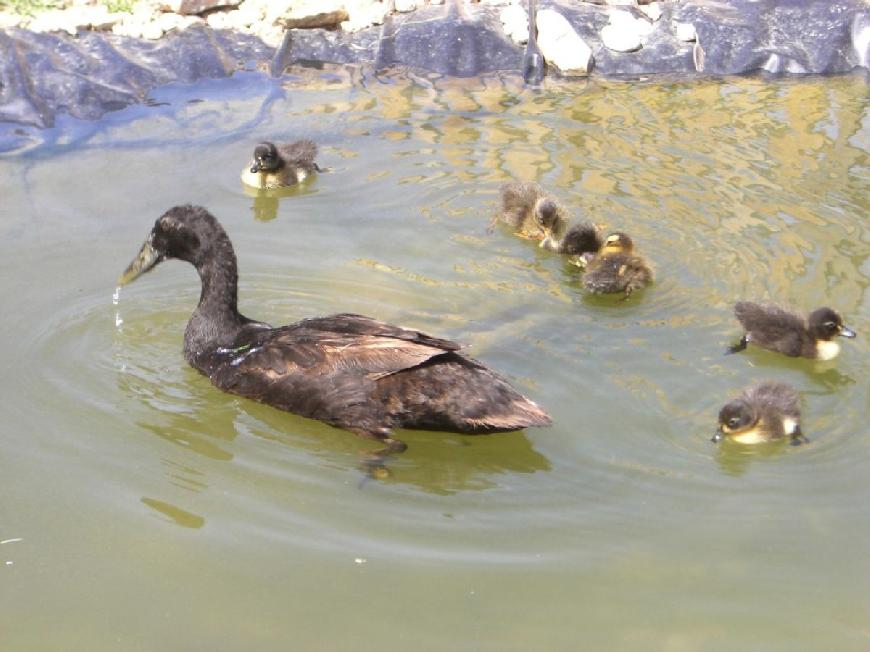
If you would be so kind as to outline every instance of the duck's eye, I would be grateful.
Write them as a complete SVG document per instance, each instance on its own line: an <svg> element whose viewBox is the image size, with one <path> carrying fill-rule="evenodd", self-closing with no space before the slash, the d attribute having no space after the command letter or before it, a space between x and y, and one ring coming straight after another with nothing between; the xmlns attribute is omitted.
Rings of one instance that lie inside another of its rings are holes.
<svg viewBox="0 0 870 652"><path fill-rule="evenodd" d="M836 323L832 321L826 321L823 326L827 330L831 331L835 331L839 328L838 327Z"/></svg>
<svg viewBox="0 0 870 652"><path fill-rule="evenodd" d="M737 417L733 417L728 420L728 424L727 424L730 429L734 429L738 427L740 424L740 419Z"/></svg>

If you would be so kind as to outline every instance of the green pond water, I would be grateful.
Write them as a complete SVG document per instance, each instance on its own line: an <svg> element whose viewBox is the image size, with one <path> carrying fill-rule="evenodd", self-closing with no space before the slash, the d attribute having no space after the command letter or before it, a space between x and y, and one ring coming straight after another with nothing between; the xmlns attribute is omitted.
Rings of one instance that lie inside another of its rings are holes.
<svg viewBox="0 0 870 652"><path fill-rule="evenodd" d="M77 650L870 650L870 391L867 360L870 353L870 106L865 78L564 84L524 91L514 79L450 80L397 75L380 78L337 70L304 71L279 83L255 73L155 91L150 102L86 124L66 119L54 130L14 132L19 147L0 156L3 201L0 225L0 393L4 407L0 427L0 650ZM375 446L348 433L220 392L183 362L181 334L200 292L193 268L170 261L112 297L116 280L164 209L185 202L205 205L223 221L240 257L240 310L275 324L342 311L358 312L458 340L553 414L553 427L481 437L400 431L409 449L389 462L390 478L365 480L360 459ZM513 178L539 181L577 215L629 232L656 269L656 285L624 302L586 297L565 262L502 229L486 233L501 183ZM756 350L722 356L739 335L731 304L739 299L776 300L805 310L830 303L858 333L834 362L794 361ZM711 444L718 408L742 387L763 378L787 381L800 391L809 445L746 448ZM333 168L285 197L251 197L238 179L257 140L310 137L320 145L319 164Z"/></svg>

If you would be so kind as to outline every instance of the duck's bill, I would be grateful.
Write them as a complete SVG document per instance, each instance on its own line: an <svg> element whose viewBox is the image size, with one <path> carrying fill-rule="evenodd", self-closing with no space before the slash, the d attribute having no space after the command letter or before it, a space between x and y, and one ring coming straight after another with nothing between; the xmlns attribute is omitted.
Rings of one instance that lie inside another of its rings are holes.
<svg viewBox="0 0 870 652"><path fill-rule="evenodd" d="M843 325L840 330L839 335L848 338L856 338L856 332L849 328Z"/></svg>
<svg viewBox="0 0 870 652"><path fill-rule="evenodd" d="M718 429L714 434L711 439L712 442L716 443L721 442L724 436L723 433L721 429Z"/></svg>
<svg viewBox="0 0 870 652"><path fill-rule="evenodd" d="M149 239L145 242L137 255L118 279L118 285L121 286L128 284L146 272L150 270L162 260L162 256L154 249Z"/></svg>
<svg viewBox="0 0 870 652"><path fill-rule="evenodd" d="M250 168L250 172L253 174L258 173L260 170L260 166L258 163L254 163Z"/></svg>

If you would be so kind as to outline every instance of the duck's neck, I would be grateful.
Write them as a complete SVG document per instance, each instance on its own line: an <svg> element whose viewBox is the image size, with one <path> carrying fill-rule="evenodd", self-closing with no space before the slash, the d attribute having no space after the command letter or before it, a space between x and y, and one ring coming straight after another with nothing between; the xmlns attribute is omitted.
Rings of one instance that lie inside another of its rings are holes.
<svg viewBox="0 0 870 652"><path fill-rule="evenodd" d="M243 325L249 321L237 311L237 286L238 278L236 258L229 240L225 237L216 243L202 261L195 265L201 279L202 287L199 303L189 321L185 332L184 349L185 357L193 366L198 367L196 361L198 357L219 347L230 347Z"/></svg>

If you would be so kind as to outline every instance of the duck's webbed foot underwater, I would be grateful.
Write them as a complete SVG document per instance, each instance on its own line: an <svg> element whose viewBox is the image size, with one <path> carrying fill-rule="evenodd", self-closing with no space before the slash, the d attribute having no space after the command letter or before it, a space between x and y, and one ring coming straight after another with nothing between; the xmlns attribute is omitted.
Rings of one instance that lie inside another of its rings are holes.
<svg viewBox="0 0 870 652"><path fill-rule="evenodd" d="M726 355L734 354L742 351L746 349L748 344L749 340L748 336L744 334L741 338L739 342L733 345L728 347L725 352L725 356Z"/></svg>
<svg viewBox="0 0 870 652"><path fill-rule="evenodd" d="M361 487L366 479L384 480L390 477L391 473L386 465L387 460L392 456L404 452L408 446L400 440L392 437L392 431L388 428L381 428L376 430L360 429L351 429L354 433L363 438L378 441L386 445L382 448L372 451L368 451L363 454L361 463L365 476L360 484Z"/></svg>
<svg viewBox="0 0 870 652"><path fill-rule="evenodd" d="M810 440L803 434L799 426L797 426L791 435L790 445L794 446L798 446L804 444L808 444Z"/></svg>

